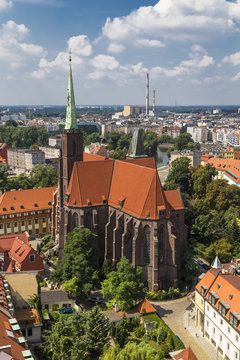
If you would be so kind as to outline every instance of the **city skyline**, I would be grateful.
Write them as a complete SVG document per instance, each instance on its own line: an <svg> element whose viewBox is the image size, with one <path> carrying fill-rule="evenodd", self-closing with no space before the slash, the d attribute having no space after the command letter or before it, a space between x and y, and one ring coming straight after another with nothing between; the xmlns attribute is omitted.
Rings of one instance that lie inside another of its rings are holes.
<svg viewBox="0 0 240 360"><path fill-rule="evenodd" d="M68 72L68 52L70 47L72 52L72 63L76 104L79 105L145 104L145 84L146 72L150 73L150 104L152 104L152 92L156 88L156 105L206 105L217 104L222 105L239 104L240 82L240 53L239 44L240 1L214 0L191 1L187 0L134 1L130 2L117 0L113 3L108 0L87 2L72 0L0 0L0 62L1 66L0 77L1 105L20 105L33 104L64 105L66 101L66 92Z"/></svg>

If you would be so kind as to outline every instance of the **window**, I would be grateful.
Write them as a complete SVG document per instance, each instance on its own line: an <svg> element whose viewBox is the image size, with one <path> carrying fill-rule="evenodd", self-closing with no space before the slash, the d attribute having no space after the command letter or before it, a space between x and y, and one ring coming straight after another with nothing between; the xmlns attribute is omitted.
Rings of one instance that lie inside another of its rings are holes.
<svg viewBox="0 0 240 360"><path fill-rule="evenodd" d="M44 308L48 310L49 309L49 305L47 303L46 305L45 303Z"/></svg>
<svg viewBox="0 0 240 360"><path fill-rule="evenodd" d="M36 255L33 254L29 255L29 262L35 262L35 256Z"/></svg>
<svg viewBox="0 0 240 360"><path fill-rule="evenodd" d="M25 222L23 220L21 223L22 226L25 226Z"/></svg>
<svg viewBox="0 0 240 360"><path fill-rule="evenodd" d="M227 315L226 314L226 308L222 305L224 304L219 303L219 313L223 316Z"/></svg>
<svg viewBox="0 0 240 360"><path fill-rule="evenodd" d="M0 229L3 229L3 224L0 224Z"/></svg>
<svg viewBox="0 0 240 360"><path fill-rule="evenodd" d="M39 229L36 229L35 231L36 235L39 234Z"/></svg>
<svg viewBox="0 0 240 360"><path fill-rule="evenodd" d="M87 213L86 216L86 227L91 230L92 228L92 214L91 213Z"/></svg>
<svg viewBox="0 0 240 360"><path fill-rule="evenodd" d="M214 311L213 315L215 319L216 317L216 313Z"/></svg>
<svg viewBox="0 0 240 360"><path fill-rule="evenodd" d="M223 325L223 321L224 320L220 319L220 324Z"/></svg>
<svg viewBox="0 0 240 360"><path fill-rule="evenodd" d="M46 221L44 216L42 219L43 223L47 222Z"/></svg>
<svg viewBox="0 0 240 360"><path fill-rule="evenodd" d="M78 215L79 214L75 213L73 215L73 226L74 228L78 227Z"/></svg>
<svg viewBox="0 0 240 360"><path fill-rule="evenodd" d="M35 219L35 224L38 224L38 219Z"/></svg>
<svg viewBox="0 0 240 360"><path fill-rule="evenodd" d="M219 341L222 342L222 335L219 335Z"/></svg>
<svg viewBox="0 0 240 360"><path fill-rule="evenodd" d="M236 335L236 336L236 340L238 343L239 339L238 335Z"/></svg>
<svg viewBox="0 0 240 360"><path fill-rule="evenodd" d="M164 226L162 225L161 224L158 230L158 263L160 264L164 262L165 249L164 232Z"/></svg>
<svg viewBox="0 0 240 360"><path fill-rule="evenodd" d="M18 223L16 221L14 224L14 227L17 227L18 225Z"/></svg>
<svg viewBox="0 0 240 360"><path fill-rule="evenodd" d="M30 337L32 336L32 328L28 328L27 331L27 336Z"/></svg>
<svg viewBox="0 0 240 360"><path fill-rule="evenodd" d="M144 264L148 265L149 263L150 265L150 228L148 225L144 227Z"/></svg>
<svg viewBox="0 0 240 360"><path fill-rule="evenodd" d="M228 327L228 333L230 333L230 327Z"/></svg>
<svg viewBox="0 0 240 360"><path fill-rule="evenodd" d="M230 348L230 345L227 341L227 350L231 349Z"/></svg>
<svg viewBox="0 0 240 360"><path fill-rule="evenodd" d="M30 226L32 222L31 221L30 219L28 222L28 223Z"/></svg>
<svg viewBox="0 0 240 360"><path fill-rule="evenodd" d="M207 306L207 311L209 311L209 306Z"/></svg>
<svg viewBox="0 0 240 360"><path fill-rule="evenodd" d="M232 326L236 329L238 326L239 321L237 317L235 317L231 312L230 315L229 321Z"/></svg>
<svg viewBox="0 0 240 360"><path fill-rule="evenodd" d="M207 328L209 325L209 321L207 319Z"/></svg>
<svg viewBox="0 0 240 360"><path fill-rule="evenodd" d="M238 354L239 353L235 352L235 359L238 359Z"/></svg>
<svg viewBox="0 0 240 360"><path fill-rule="evenodd" d="M7 228L10 228L10 223L7 223Z"/></svg>
<svg viewBox="0 0 240 360"><path fill-rule="evenodd" d="M213 334L215 334L215 328L213 326Z"/></svg>

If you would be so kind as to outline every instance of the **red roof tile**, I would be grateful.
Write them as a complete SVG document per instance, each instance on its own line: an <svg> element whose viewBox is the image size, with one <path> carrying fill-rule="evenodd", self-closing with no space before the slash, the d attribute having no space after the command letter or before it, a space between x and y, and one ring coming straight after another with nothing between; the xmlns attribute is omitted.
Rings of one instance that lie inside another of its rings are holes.
<svg viewBox="0 0 240 360"><path fill-rule="evenodd" d="M104 156L96 155L97 154L92 154L84 152L83 155L83 159L84 163L86 161L104 161L109 159Z"/></svg>
<svg viewBox="0 0 240 360"><path fill-rule="evenodd" d="M11 213L15 213L47 209L51 209L52 205L53 198L53 194L57 188L55 187L48 187L46 188L30 189L26 190L10 191L3 193L0 198L0 214L2 215Z"/></svg>
<svg viewBox="0 0 240 360"><path fill-rule="evenodd" d="M141 302L141 303L137 305L137 309L140 314L147 313L157 313L157 311L151 304L147 299L146 299Z"/></svg>
<svg viewBox="0 0 240 360"><path fill-rule="evenodd" d="M174 355L174 360L198 360L196 356L190 347L187 348L183 350L179 353L176 355Z"/></svg>
<svg viewBox="0 0 240 360"><path fill-rule="evenodd" d="M148 167L153 169L157 168L156 167L155 159L153 158L142 158L130 159L131 158L123 160L125 162L134 163L132 164Z"/></svg>
<svg viewBox="0 0 240 360"><path fill-rule="evenodd" d="M91 205L103 205L108 199L112 175L114 161L110 159L106 161L77 162L75 162L73 170L68 189L69 198L68 205L71 206L83 207Z"/></svg>
<svg viewBox="0 0 240 360"><path fill-rule="evenodd" d="M164 192L167 200L171 207L175 210L183 210L184 208L184 206L182 200L181 195L179 190L168 190Z"/></svg>
<svg viewBox="0 0 240 360"><path fill-rule="evenodd" d="M17 238L21 240L23 243L23 241L28 244L29 244L29 237L27 232L23 232L25 233L18 234L4 235L0 236L0 245L3 249L8 251L11 249L14 242Z"/></svg>

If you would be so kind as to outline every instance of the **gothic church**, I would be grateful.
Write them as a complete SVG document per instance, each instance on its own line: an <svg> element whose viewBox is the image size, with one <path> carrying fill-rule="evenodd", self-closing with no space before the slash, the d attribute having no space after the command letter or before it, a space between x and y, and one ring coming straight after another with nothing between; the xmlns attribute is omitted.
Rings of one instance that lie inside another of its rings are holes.
<svg viewBox="0 0 240 360"><path fill-rule="evenodd" d="M145 280L150 291L155 291L172 286L177 287L182 256L187 237L186 227L184 223L184 207L179 190L164 191L159 178L154 159L141 156L141 132L137 131L134 135L129 151L128 159L122 161L89 154L83 152L83 139L82 132L78 128L76 119L74 93L70 58L67 111L65 128L62 132L61 139L61 151L59 171L59 186L54 196L52 224L52 235L54 240L58 242L60 251L64 248L67 234L77 227L81 228L86 227L96 234L100 261L107 258L115 264L125 255L135 266L142 266Z"/></svg>

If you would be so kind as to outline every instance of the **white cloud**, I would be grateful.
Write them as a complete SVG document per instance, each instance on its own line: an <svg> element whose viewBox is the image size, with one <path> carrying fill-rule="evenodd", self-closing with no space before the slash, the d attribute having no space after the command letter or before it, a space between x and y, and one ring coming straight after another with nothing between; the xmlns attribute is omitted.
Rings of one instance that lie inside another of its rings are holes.
<svg viewBox="0 0 240 360"><path fill-rule="evenodd" d="M234 77L233 76L231 80L236 81L240 79L240 72L238 72Z"/></svg>
<svg viewBox="0 0 240 360"><path fill-rule="evenodd" d="M214 59L206 54L202 55L200 55L197 53L191 53L189 54L190 58L191 59L182 61L179 65L172 68L167 68L159 66L153 67L151 71L151 74L155 77L160 76L158 75L163 75L167 77L175 77L183 75L189 75L198 72L202 69L206 68L214 64L215 63Z"/></svg>
<svg viewBox="0 0 240 360"><path fill-rule="evenodd" d="M240 52L237 52L228 56L225 56L222 61L225 63L230 63L235 66L240 64Z"/></svg>
<svg viewBox="0 0 240 360"><path fill-rule="evenodd" d="M103 70L114 70L118 68L119 67L119 63L113 56L105 55L100 54L100 55L95 56L91 61L92 64L95 68Z"/></svg>
<svg viewBox="0 0 240 360"><path fill-rule="evenodd" d="M117 17L113 19L108 18L105 23L102 29L103 35L112 41L122 41L142 37L142 35L154 36L160 38L180 39L187 40L202 39L213 40L214 37L219 37L224 34L231 33L237 29L236 24L240 17L240 1L233 3L226 0L161 0L154 6L143 6L124 17Z"/></svg>
<svg viewBox="0 0 240 360"><path fill-rule="evenodd" d="M89 41L87 35L77 35L79 36L75 36L71 37L68 41L68 46L70 50L71 48L72 53L77 55L80 56L90 56L92 53L92 46Z"/></svg>
<svg viewBox="0 0 240 360"><path fill-rule="evenodd" d="M29 56L42 56L46 54L44 50L41 46L29 43L23 42L23 41L27 36L29 32L28 28L23 24L17 24L12 19L1 25L0 32L0 61L8 62L11 68L15 69L24 65L30 60Z"/></svg>
<svg viewBox="0 0 240 360"><path fill-rule="evenodd" d="M159 40L150 39L140 38L139 39L138 38L136 42L137 44L138 45L148 47L152 47L161 48L165 47L165 44Z"/></svg>
<svg viewBox="0 0 240 360"><path fill-rule="evenodd" d="M3 10L8 9L6 8L12 7L12 1L10 0L0 0L0 11Z"/></svg>
<svg viewBox="0 0 240 360"><path fill-rule="evenodd" d="M121 44L114 43L110 43L109 47L108 47L107 51L113 53L122 53L125 49L125 47Z"/></svg>

